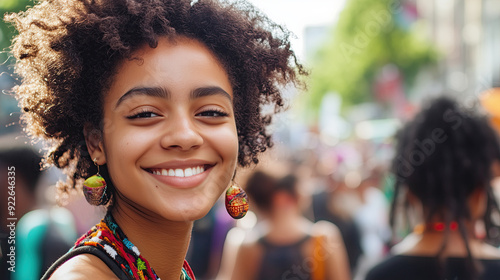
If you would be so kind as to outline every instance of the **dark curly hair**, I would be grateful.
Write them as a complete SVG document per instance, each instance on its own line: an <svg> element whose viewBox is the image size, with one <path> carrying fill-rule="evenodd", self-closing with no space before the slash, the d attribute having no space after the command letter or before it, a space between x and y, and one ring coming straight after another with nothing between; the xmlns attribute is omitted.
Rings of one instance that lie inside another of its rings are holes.
<svg viewBox="0 0 500 280"><path fill-rule="evenodd" d="M477 272L471 255L465 226L465 222L472 219L467 199L475 189L482 189L487 195L487 208L484 218L487 233L490 241L498 240L498 231L490 230L498 226L493 221L493 214L498 215L500 212L491 187L493 163L500 160L500 147L496 133L490 125L486 116L473 106L466 108L450 97L443 96L431 100L415 118L404 126L397 135L396 155L393 160L392 171L396 176L395 191L390 218L391 226L395 227L395 213L398 208L398 195L403 187L408 190L419 199L427 213L424 218L426 223L432 223L431 219L437 215L445 221L447 232L452 221L456 221L460 232L468 251L470 278ZM446 238L437 257L439 258L446 245ZM406 196L405 211L408 211L408 199Z"/></svg>
<svg viewBox="0 0 500 280"><path fill-rule="evenodd" d="M252 6L244 1L178 0L44 0L22 13L6 15L6 21L13 22L19 31L13 42L12 52L17 60L14 71L22 77L22 83L13 89L22 109L27 132L34 138L48 139L49 149L45 156L46 164L53 164L68 173L68 179L60 188L62 195L67 195L69 190L79 186L83 178L96 172L88 153L83 132L84 126L90 124L95 132L103 131L102 97L111 83L118 63L124 59L130 59L133 52L146 44L155 49L160 37L184 36L201 41L212 51L226 69L233 87L235 114L239 143L238 164L244 166L258 162L258 155L272 145L271 136L265 129L272 122L272 114L263 115L260 108L264 103L275 107L273 114L286 107L280 91L281 87L291 83L302 88L304 84L299 77L308 74L290 48L288 31L271 21ZM101 173L107 178L105 165Z"/></svg>

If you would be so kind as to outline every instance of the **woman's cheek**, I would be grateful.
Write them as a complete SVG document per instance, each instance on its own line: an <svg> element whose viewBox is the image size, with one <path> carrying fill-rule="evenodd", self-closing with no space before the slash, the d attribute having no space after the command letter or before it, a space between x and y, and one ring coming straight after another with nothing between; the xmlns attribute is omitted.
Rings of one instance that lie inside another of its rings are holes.
<svg viewBox="0 0 500 280"><path fill-rule="evenodd" d="M217 145L219 150L222 150L221 154L223 154L224 160L232 161L236 162L238 155L238 137L236 127L229 127L214 133L215 138L215 142Z"/></svg>

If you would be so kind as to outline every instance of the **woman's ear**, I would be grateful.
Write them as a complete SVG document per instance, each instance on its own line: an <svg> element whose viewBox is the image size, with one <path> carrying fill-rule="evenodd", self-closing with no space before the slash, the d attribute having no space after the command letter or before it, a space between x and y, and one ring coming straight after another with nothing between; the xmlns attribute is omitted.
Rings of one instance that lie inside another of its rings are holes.
<svg viewBox="0 0 500 280"><path fill-rule="evenodd" d="M96 164L101 165L106 164L106 158L104 150L103 139L101 130L94 128L90 123L86 123L83 130L86 143L87 149L92 160L96 159Z"/></svg>

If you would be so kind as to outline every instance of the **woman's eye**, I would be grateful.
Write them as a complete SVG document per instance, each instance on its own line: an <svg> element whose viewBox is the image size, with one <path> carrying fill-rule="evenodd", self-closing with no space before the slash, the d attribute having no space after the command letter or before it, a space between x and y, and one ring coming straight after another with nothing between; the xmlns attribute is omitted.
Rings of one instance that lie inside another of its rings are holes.
<svg viewBox="0 0 500 280"><path fill-rule="evenodd" d="M155 117L160 115L157 114L149 111L145 111L129 116L126 117L129 119L133 119L146 118L150 118Z"/></svg>
<svg viewBox="0 0 500 280"><path fill-rule="evenodd" d="M206 117L223 117L228 116L228 114L222 111L216 110L208 110L197 114L197 116Z"/></svg>

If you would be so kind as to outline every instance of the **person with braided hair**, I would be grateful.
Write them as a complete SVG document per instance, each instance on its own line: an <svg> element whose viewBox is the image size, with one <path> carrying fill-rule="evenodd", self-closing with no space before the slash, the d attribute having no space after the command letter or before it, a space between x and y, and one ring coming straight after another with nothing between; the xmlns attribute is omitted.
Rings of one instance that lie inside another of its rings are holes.
<svg viewBox="0 0 500 280"><path fill-rule="evenodd" d="M487 119L478 109L462 106L452 98L442 96L432 100L409 122L401 129L397 136L396 152L393 161L392 172L395 177L395 191L390 218L391 224L395 230L399 220L395 213L405 210L407 218L420 219L421 224L415 225L414 230L392 249L393 255L373 268L366 276L366 280L390 280L394 279L417 280L451 279L458 280L487 280L500 279L500 251L487 243L494 238L499 226L493 219L500 212L490 184L493 176L492 170L499 161L500 148L497 135L489 124Z"/></svg>
<svg viewBox="0 0 500 280"><path fill-rule="evenodd" d="M49 268L43 279L194 279L194 274L185 260L193 222L205 216L226 188L226 206L232 217L241 218L249 208L243 189L230 184L238 164L242 167L257 163L259 154L272 145L270 133L266 129L275 114L287 107L280 90L290 84L303 88L300 76L308 74L291 50L288 30L274 23L246 1L184 0L43 0L25 11L5 16L7 21L14 23L19 33L13 40L12 53L16 59L15 70L22 82L13 89L23 113L22 119L29 135L47 142L46 165L54 165L66 172L69 178L58 186L60 200L64 201L74 190L82 191L91 205L104 205L107 211L105 218L77 241L72 249ZM268 113L260 112L263 105L275 109Z"/></svg>

